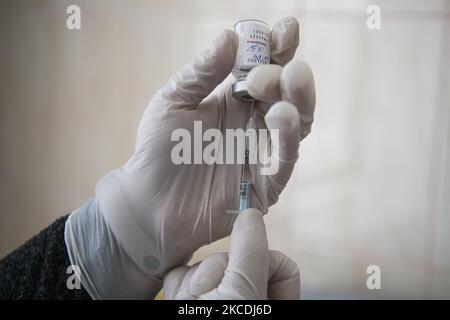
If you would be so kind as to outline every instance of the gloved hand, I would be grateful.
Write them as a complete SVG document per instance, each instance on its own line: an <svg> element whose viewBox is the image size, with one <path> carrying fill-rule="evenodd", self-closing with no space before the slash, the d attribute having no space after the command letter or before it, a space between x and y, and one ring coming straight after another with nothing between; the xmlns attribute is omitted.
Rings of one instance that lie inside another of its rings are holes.
<svg viewBox="0 0 450 320"><path fill-rule="evenodd" d="M226 129L244 128L249 116L251 103L236 100L231 94L232 78L222 81L231 73L238 44L237 37L231 30L224 30L214 41L212 46L190 62L170 79L168 83L155 94L144 113L138 129L135 151L124 166L111 172L98 183L94 199L71 215L66 225L66 243L72 263L80 266L82 284L94 298L149 298L159 290L163 274L174 267L186 263L195 250L229 234L236 216L225 213L229 209L237 209L241 164L175 164L171 157L173 148L178 142L170 141L174 130L183 128L189 131L194 141L194 121L201 121L202 131L216 127L224 133ZM284 18L274 25L271 36L271 51L272 65L261 66L252 70L247 78L249 93L258 100L256 105L258 112L255 122L257 128L279 129L279 140L268 141L267 149L280 169L276 174L269 176L260 175L260 165L251 166L252 186L249 205L265 213L270 205L274 204L289 179L298 156L299 142L310 132L315 104L315 92L312 72L304 62L292 60L299 41L299 27L296 18ZM194 145L192 158L197 157Z"/></svg>
<svg viewBox="0 0 450 320"><path fill-rule="evenodd" d="M241 212L235 220L230 240L229 252L212 255L191 267L181 266L170 271L164 280L164 299L184 299L188 300L197 299L231 300L244 299L300 299L300 277L299 270L295 262L279 251L269 251L265 227L261 212L256 209L248 209Z"/></svg>

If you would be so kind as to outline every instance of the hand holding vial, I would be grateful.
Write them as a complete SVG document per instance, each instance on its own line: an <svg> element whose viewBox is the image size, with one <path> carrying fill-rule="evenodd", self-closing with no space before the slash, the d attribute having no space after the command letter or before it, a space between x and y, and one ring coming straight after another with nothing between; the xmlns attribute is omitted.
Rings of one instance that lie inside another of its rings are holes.
<svg viewBox="0 0 450 320"><path fill-rule="evenodd" d="M137 298L157 292L161 285L162 276L172 268L186 263L198 248L229 235L238 214L228 214L227 210L239 208L239 188L242 176L242 163L204 161L208 146L204 148L205 142L226 144L236 137L225 136L221 142L217 133L244 131L251 115L254 130L277 130L279 139L271 139L270 135L264 145L259 144L258 148L270 155L271 161L277 163L277 171L269 175L261 175L261 163L249 164L247 174L250 182L246 207L255 208L265 214L277 200L288 181L298 158L299 142L311 132L315 102L315 93L313 75L308 65L300 60L292 60L299 43L299 26L296 18L288 17L278 21L270 31L265 24L253 34L255 42L243 52L252 68L238 60L242 48L239 36L231 30L225 30L216 37L211 47L196 57L170 79L152 98L143 115L138 128L135 149L130 159L120 168L112 171L98 183L92 205L82 207L71 215L66 226L66 241L69 251L76 261L88 267L82 269L84 278L90 279L89 285L102 297L120 297L121 293ZM113 248L93 248L93 243L103 243L100 237L109 234L118 244ZM173 161L174 147L178 144L188 144L178 156L193 161L178 164ZM104 278L107 274L122 274L112 283ZM108 231L98 236L95 231L99 224ZM88 266L101 266L104 270L90 271ZM238 92L244 93L243 99L236 98ZM139 283L139 288L126 288L134 284ZM227 148L224 159L231 154ZM233 85L243 80L245 85ZM202 143L192 145L198 138ZM237 145L236 152L244 150ZM221 157L211 153L209 157Z"/></svg>

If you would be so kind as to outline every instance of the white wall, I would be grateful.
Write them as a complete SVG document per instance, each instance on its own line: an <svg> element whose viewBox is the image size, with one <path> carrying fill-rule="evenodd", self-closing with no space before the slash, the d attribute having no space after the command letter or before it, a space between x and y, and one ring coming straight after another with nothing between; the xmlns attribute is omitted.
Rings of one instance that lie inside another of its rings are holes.
<svg viewBox="0 0 450 320"><path fill-rule="evenodd" d="M131 152L139 118L152 94L181 66L208 45L215 34L242 18L254 17L272 23L281 16L294 15L301 21L301 47L296 57L306 60L312 67L316 78L317 104L313 132L301 145L301 159L287 188L266 219L271 246L288 253L302 269L302 294L304 298L450 298L450 133L449 129L450 93L450 3L446 1L229 1L99 1L29 1L2 1L0 12L0 257L4 256L58 217L76 208L92 195L96 182L110 170L123 164ZM65 8L74 2L82 8L82 31L68 31L65 27ZM382 31L371 31L365 27L367 4L376 4L382 7ZM372 264L380 265L382 273L382 290L377 292L366 289L366 267ZM215 250L226 248L226 239L202 250L195 256L196 260Z"/></svg>

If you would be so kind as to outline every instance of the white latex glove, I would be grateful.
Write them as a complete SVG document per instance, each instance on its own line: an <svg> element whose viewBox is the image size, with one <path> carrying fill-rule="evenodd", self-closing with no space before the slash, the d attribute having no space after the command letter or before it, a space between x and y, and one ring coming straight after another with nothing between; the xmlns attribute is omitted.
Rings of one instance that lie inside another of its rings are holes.
<svg viewBox="0 0 450 320"><path fill-rule="evenodd" d="M194 121L202 121L203 132L209 128L228 129L244 128L250 113L250 103L237 100L231 96L231 81L223 81L230 73L234 63L238 43L236 35L231 30L224 30L214 41L212 46L190 62L170 79L168 83L155 94L144 113L138 129L135 151L124 166L111 172L98 183L94 200L72 214L66 225L66 243L72 263L81 266L81 282L94 298L148 298L159 290L163 274L174 267L186 263L194 251L205 245L230 234L236 216L224 213L237 207L241 165L209 164L175 165L171 158L172 148L178 143L170 141L174 129L185 128L193 134ZM296 18L284 18L274 25L271 37L271 57L274 64L258 67L251 71L247 79L250 94L257 99L258 114L256 121L256 128L279 129L279 143L273 141L268 145L279 164L278 172L271 176L260 176L259 164L251 166L252 186L250 193L250 206L267 212L269 206L275 203L289 179L298 156L299 141L310 133L315 103L315 92L312 72L304 62L292 60L299 41L299 27Z"/></svg>
<svg viewBox="0 0 450 320"><path fill-rule="evenodd" d="M279 251L269 251L265 227L261 212L256 209L248 209L241 212L236 219L231 235L228 253L221 253L212 255L191 267L185 266L178 267L170 271L164 280L164 299L212 299L216 300L241 299L300 299L300 277L299 270L295 262Z"/></svg>

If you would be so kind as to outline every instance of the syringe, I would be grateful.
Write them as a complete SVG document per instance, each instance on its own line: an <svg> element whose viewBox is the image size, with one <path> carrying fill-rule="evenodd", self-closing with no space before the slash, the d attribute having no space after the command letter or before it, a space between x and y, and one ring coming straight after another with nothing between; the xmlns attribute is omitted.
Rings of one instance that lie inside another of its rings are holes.
<svg viewBox="0 0 450 320"><path fill-rule="evenodd" d="M239 185L239 191L238 195L239 201L238 209L226 210L227 214L239 214L243 210L249 208L250 204L250 194L252 183L250 167L249 159L250 157L250 153L249 130L254 129L254 106L255 102L252 98L252 103L251 107L250 116L246 124L245 140L244 147L244 162L241 168L241 173Z"/></svg>
<svg viewBox="0 0 450 320"><path fill-rule="evenodd" d="M241 176L239 188L239 211L245 210L245 209L249 208L250 200L250 189L252 184L251 179L251 173L249 163L250 150L249 147L249 138L248 131L254 128L254 121L253 117L254 105L254 100L252 100L252 104L251 108L250 117L246 125L244 162L241 172Z"/></svg>

